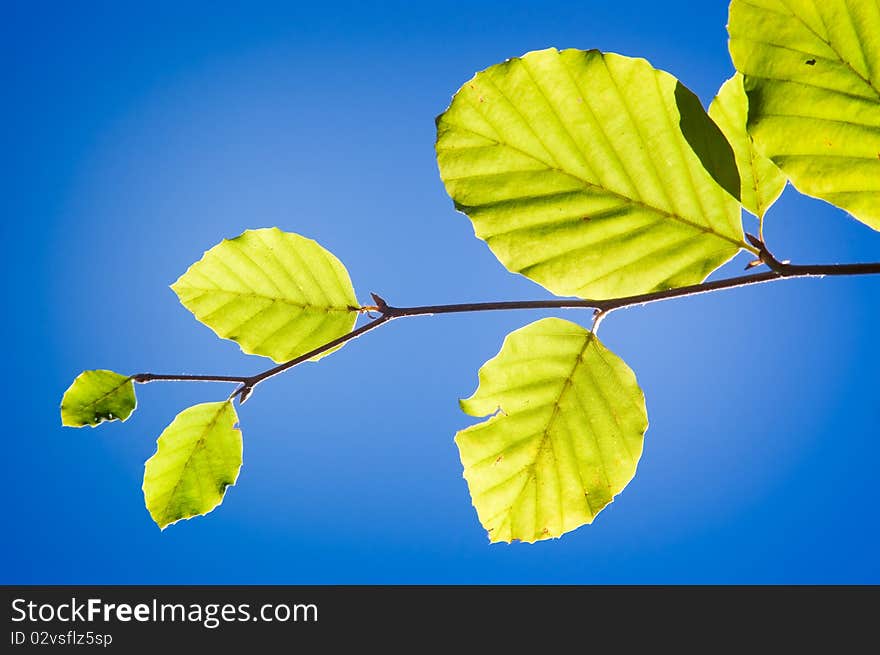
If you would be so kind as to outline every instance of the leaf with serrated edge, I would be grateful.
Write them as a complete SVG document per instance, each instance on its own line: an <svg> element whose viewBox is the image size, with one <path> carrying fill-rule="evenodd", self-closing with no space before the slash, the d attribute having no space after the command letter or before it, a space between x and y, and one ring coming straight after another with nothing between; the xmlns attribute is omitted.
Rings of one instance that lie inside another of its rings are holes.
<svg viewBox="0 0 880 655"><path fill-rule="evenodd" d="M242 464L242 444L241 431L235 427L238 419L231 400L199 404L182 411L162 433L157 440L157 451L145 464L143 488L147 509L158 526L163 529L176 521L209 513L222 502L227 487L235 484Z"/></svg>
<svg viewBox="0 0 880 655"><path fill-rule="evenodd" d="M735 67L743 74L749 109L748 129L759 148L781 169L799 192L824 200L849 212L852 216L876 230L880 230L880 35L880 2L870 0L732 0L729 17L730 51Z"/></svg>
<svg viewBox="0 0 880 655"><path fill-rule="evenodd" d="M499 353L480 368L478 389L471 398L461 401L462 410L473 416L495 415L483 422L459 431L455 438L475 509L492 542L534 541L556 537L590 522L630 482L636 470L648 424L644 397L631 370L622 360L605 348L594 334L569 321L548 317L508 334Z"/></svg>
<svg viewBox="0 0 880 655"><path fill-rule="evenodd" d="M748 109L748 100L743 87L743 80L741 74L737 73L722 85L717 95L710 105L708 112L710 116L721 129L734 151L741 181L741 201L744 208L762 220L767 210L780 196L786 183L786 177L772 161L762 155L757 149L746 129Z"/></svg>
<svg viewBox="0 0 880 655"><path fill-rule="evenodd" d="M182 304L220 337L236 341L245 353L266 356L277 362L284 362L309 352L349 332L355 324L359 306L347 271L336 257L313 240L274 228L247 230L237 238L223 241L209 250L172 285ZM315 357L315 361L333 351L329 350Z"/></svg>
<svg viewBox="0 0 880 655"><path fill-rule="evenodd" d="M529 53L481 71L458 91L446 112L438 117L436 150L441 177L457 208L471 218L477 237L483 239L504 266L535 281L556 294L598 299L638 294L700 282L743 248L751 249L742 240L738 174L732 149L694 95L669 74L653 68L647 61L594 51L548 49Z"/></svg>
<svg viewBox="0 0 880 655"><path fill-rule="evenodd" d="M128 376L124 376L109 370L91 370L80 373L64 394L60 408L62 425L72 427L83 427L87 425L94 427L105 421L125 420L131 415L137 404L132 379Z"/></svg>

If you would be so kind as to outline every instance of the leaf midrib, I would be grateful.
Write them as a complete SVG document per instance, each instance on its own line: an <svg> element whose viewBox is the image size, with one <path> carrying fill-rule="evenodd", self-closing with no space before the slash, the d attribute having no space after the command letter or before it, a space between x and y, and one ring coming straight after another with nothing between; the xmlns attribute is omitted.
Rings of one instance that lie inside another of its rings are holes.
<svg viewBox="0 0 880 655"><path fill-rule="evenodd" d="M225 412L226 407L226 403L223 403L209 423L205 427L185 460L179 476L172 490L168 495L168 499L163 508L162 515L165 520L169 519L168 512L172 500L182 482L185 473L196 452L204 443L209 432L211 432L219 420L221 415Z"/></svg>
<svg viewBox="0 0 880 655"><path fill-rule="evenodd" d="M131 377L127 377L115 387L94 400L88 403L81 405L81 409L85 409L93 407L106 398L115 393L120 389L132 379Z"/></svg>
<svg viewBox="0 0 880 655"><path fill-rule="evenodd" d="M549 435L558 414L562 400L569 388L573 387L573 378L582 362L583 355L595 337L594 333L589 332L585 335L584 344L576 355L574 363L568 375L564 378L562 386L554 402L552 411L537 447L535 460L545 447L546 443L550 440L551 450L555 463L557 463L556 454ZM514 507L520 500L521 496L532 480L536 478L535 471L535 461L525 467L530 469L519 491L507 509L507 514L498 527L503 526L505 521L510 521L510 515ZM562 495L560 491L560 521L564 526L564 514L562 510ZM586 495L585 501L592 516L596 515ZM574 466L579 476L582 490L584 487L583 480L580 476L580 466ZM604 461L600 456L604 475L608 479L607 471ZM556 469L558 477L559 471L557 464Z"/></svg>
<svg viewBox="0 0 880 655"><path fill-rule="evenodd" d="M357 309L350 305L318 305L311 303L305 303L296 301L280 296L273 296L252 291L250 292L244 292L219 288L207 288L188 285L179 285L175 289L188 289L205 293L218 293L227 294L235 296L256 298L278 302L300 309L307 310L313 310L321 312L345 312L345 313L357 311ZM188 299L184 304L190 303L192 299Z"/></svg>
<svg viewBox="0 0 880 655"><path fill-rule="evenodd" d="M770 8L756 5L745 0L739 0L745 5L764 11L794 18L799 22L812 34L820 41L829 47L836 54L838 62L842 63L875 94L880 101L880 89L874 86L870 78L864 76L859 73L831 42L830 38L827 40L815 31L802 17L797 14L787 5L783 4L789 13L777 11ZM861 42L857 33L856 35L860 50L862 49ZM848 8L846 8L846 12L852 22ZM775 45L768 42L763 42L769 45Z"/></svg>
<svg viewBox="0 0 880 655"><path fill-rule="evenodd" d="M453 122L446 120L447 124L457 129L465 131L489 141L501 147L510 149L540 164L547 170L553 171L569 177L587 188L597 189L607 194L679 222L693 228L729 242L737 247L752 250L750 246L743 241L718 232L709 226L696 223L678 214L657 207L641 200L637 200L623 193L613 190L584 178L560 167L551 165L530 153L512 144L504 142ZM475 177L468 175L457 178L445 178L447 182ZM455 150L455 148L448 148L445 150ZM537 172L536 171L522 171L524 172Z"/></svg>

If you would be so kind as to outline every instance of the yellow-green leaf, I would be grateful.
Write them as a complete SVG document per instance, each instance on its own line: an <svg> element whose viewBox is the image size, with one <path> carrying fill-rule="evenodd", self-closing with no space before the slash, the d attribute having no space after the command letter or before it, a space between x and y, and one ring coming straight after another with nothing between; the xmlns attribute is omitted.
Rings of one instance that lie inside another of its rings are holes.
<svg viewBox="0 0 880 655"><path fill-rule="evenodd" d="M358 303L347 271L336 257L313 240L274 228L247 231L232 240L225 240L209 250L172 285L182 304L219 336L236 341L245 353L263 355L281 363L300 356L350 331L357 319ZM333 351L328 351L314 358L318 359Z"/></svg>
<svg viewBox="0 0 880 655"><path fill-rule="evenodd" d="M131 378L108 370L88 370L78 376L64 394L61 405L61 417L63 426L80 427L87 425L94 427L104 421L125 421L136 407L136 398Z"/></svg>
<svg viewBox="0 0 880 655"><path fill-rule="evenodd" d="M744 247L738 196L740 184L733 151L697 98L671 75L653 68L647 61L594 51L547 49L526 54L484 70L460 88L446 112L437 118L437 155L441 177L457 208L469 216L477 234L508 269L522 274L557 294L599 299L622 296L697 283Z"/></svg>
<svg viewBox="0 0 880 655"><path fill-rule="evenodd" d="M733 148L740 175L741 187L741 201L743 206L762 221L767 209L778 199L784 188L787 179L774 163L758 151L746 128L748 113L748 100L743 87L742 75L737 73L723 84L708 110L710 116L720 128Z"/></svg>
<svg viewBox="0 0 880 655"><path fill-rule="evenodd" d="M179 520L207 514L222 502L227 486L235 485L242 462L242 444L241 431L235 427L238 419L231 401L199 404L182 411L157 439L157 451L145 464L143 488L146 506L154 520L161 529Z"/></svg>
<svg viewBox="0 0 880 655"><path fill-rule="evenodd" d="M478 389L471 398L461 401L462 410L473 416L496 415L455 435L473 503L491 542L519 540L529 542L556 537L592 521L634 477L648 423L644 397L631 370L622 360L605 348L594 334L571 322L549 317L508 334L499 353L480 368Z"/></svg>
<svg viewBox="0 0 880 655"><path fill-rule="evenodd" d="M749 109L748 129L761 151L779 166L799 192L829 201L875 229L880 229L880 3L876 0L732 0L729 14L730 52L736 67L744 76Z"/></svg>

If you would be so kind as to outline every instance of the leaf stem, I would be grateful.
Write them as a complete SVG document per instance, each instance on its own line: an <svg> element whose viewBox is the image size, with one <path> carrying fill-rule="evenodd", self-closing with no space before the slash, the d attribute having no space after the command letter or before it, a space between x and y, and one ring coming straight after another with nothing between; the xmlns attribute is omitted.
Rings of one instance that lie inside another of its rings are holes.
<svg viewBox="0 0 880 655"><path fill-rule="evenodd" d="M258 384L398 318L444 314L495 311L549 309L593 309L599 319L614 310L672 299L697 295L791 278L869 275L880 274L880 262L871 263L796 265L776 259L759 238L747 234L762 262L769 267L769 271L613 299L567 299L483 302L399 307L390 305L378 295L372 294L376 305L368 307L381 315L367 323L302 355L252 376L192 375L164 375L143 373L132 376L133 382L144 383L154 381L192 381L235 382L240 384L228 399L233 400L237 395L241 404L247 399ZM596 320L594 329L599 326Z"/></svg>

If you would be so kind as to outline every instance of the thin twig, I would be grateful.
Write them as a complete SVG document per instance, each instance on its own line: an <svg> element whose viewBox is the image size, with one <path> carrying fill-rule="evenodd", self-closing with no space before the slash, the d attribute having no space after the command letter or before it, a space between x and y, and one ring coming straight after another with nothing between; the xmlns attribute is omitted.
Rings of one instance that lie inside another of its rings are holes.
<svg viewBox="0 0 880 655"><path fill-rule="evenodd" d="M192 381L215 382L237 382L242 383L251 378L244 376L200 375L173 374L169 375L162 374L141 373L131 376L131 380L136 383L147 383L155 381Z"/></svg>
<svg viewBox="0 0 880 655"><path fill-rule="evenodd" d="M239 402L244 403L256 385L289 369L337 347L366 333L395 318L384 313L381 316L353 330L348 333L291 360L276 366L244 380L242 385L230 396L229 401L239 395Z"/></svg>
<svg viewBox="0 0 880 655"><path fill-rule="evenodd" d="M302 355L252 376L166 375L143 373L132 376L133 381L142 383L153 381L200 381L237 382L240 386L229 396L230 401L236 397L243 403L258 384L398 318L468 312L546 309L593 309L598 319L592 329L598 328L599 320L613 310L678 298L753 285L790 278L867 275L880 274L880 263L809 265L795 265L777 259L757 237L746 235L758 252L761 261L769 267L769 271L614 299L576 299L486 302L400 307L391 306L380 296L372 294L376 305L369 308L379 313L379 317Z"/></svg>

